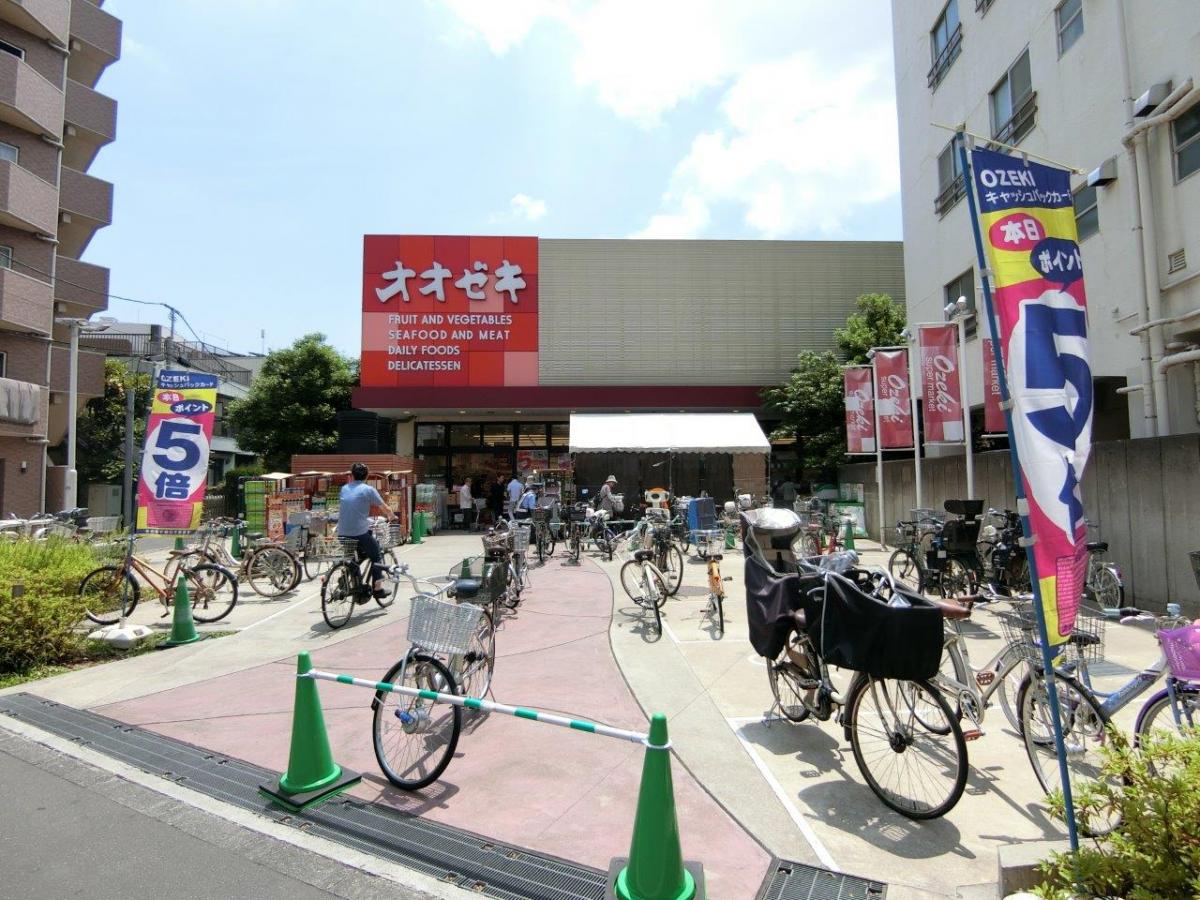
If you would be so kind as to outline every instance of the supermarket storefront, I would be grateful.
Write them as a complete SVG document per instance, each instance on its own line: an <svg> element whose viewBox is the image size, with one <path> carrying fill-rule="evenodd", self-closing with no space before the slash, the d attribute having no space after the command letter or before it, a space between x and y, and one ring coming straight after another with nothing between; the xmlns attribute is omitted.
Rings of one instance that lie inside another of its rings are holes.
<svg viewBox="0 0 1200 900"><path fill-rule="evenodd" d="M466 477L528 469L562 471L570 468L570 414L602 412L759 412L759 390L786 377L800 351L833 349L833 330L843 325L859 293L882 292L904 301L902 255L900 242L564 240L523 237L461 237L369 235L364 238L362 377L353 404L396 421L396 453L422 458L427 476L449 483Z"/></svg>

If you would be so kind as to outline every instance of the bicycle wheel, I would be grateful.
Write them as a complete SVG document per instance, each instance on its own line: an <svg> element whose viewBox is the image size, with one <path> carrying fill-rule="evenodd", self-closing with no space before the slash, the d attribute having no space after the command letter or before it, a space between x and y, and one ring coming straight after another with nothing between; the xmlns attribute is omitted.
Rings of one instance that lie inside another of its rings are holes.
<svg viewBox="0 0 1200 900"><path fill-rule="evenodd" d="M943 650L938 673L933 680L933 684L941 693L952 713L955 721L961 722L963 715L962 706L958 696L959 685L966 686L968 674L964 671L960 655L947 644ZM940 705L919 689L915 682L900 682L900 693L911 710L917 722L933 733L944 736L951 732L950 723L943 717Z"/></svg>
<svg viewBox="0 0 1200 900"><path fill-rule="evenodd" d="M996 678L1002 679L995 691L999 698L1000 707L1013 730L1019 735L1022 727L1017 698L1021 687L1029 668L1024 661L1025 657L1022 648L1012 643L1006 649L1004 654L998 661L994 670Z"/></svg>
<svg viewBox="0 0 1200 900"><path fill-rule="evenodd" d="M666 581L662 573L651 563L646 563L644 569L645 586L644 591L644 599L654 604L656 611L661 609L665 604L668 594Z"/></svg>
<svg viewBox="0 0 1200 900"><path fill-rule="evenodd" d="M246 577L252 589L261 596L272 598L280 596L293 588L294 562L290 554L278 547L264 547L250 552L250 557L245 566Z"/></svg>
<svg viewBox="0 0 1200 900"><path fill-rule="evenodd" d="M539 529L535 539L535 551L539 564L544 564L547 555L546 550L545 538Z"/></svg>
<svg viewBox="0 0 1200 900"><path fill-rule="evenodd" d="M522 586L522 578L520 570L510 562L507 575L505 590L502 600L504 606L510 609L515 609L520 601Z"/></svg>
<svg viewBox="0 0 1200 900"><path fill-rule="evenodd" d="M660 561L662 565L660 567L669 595L673 596L677 594L683 578L683 555L678 547L672 542L661 555Z"/></svg>
<svg viewBox="0 0 1200 900"><path fill-rule="evenodd" d="M636 601L642 598L643 589L642 580L642 563L635 560L630 560L624 563L620 571L620 582L626 594L632 599Z"/></svg>
<svg viewBox="0 0 1200 900"><path fill-rule="evenodd" d="M947 560L939 582L939 592L943 598L948 599L968 595L970 591L971 578L966 566L957 558L952 557Z"/></svg>
<svg viewBox="0 0 1200 900"><path fill-rule="evenodd" d="M777 659L768 662L767 668L770 687L777 706L786 719L793 722L801 722L809 717L810 711L804 700L805 696L816 689L817 679L815 672L811 670L813 657L809 651L807 639L801 639L794 632L789 638L788 644Z"/></svg>
<svg viewBox="0 0 1200 900"><path fill-rule="evenodd" d="M964 791L968 769L966 742L957 721L940 691L927 682L912 682L913 688L923 705L938 710L946 732L917 726L915 714L903 697L899 681L875 678L860 674L852 685L846 713L853 753L860 771L870 787L887 806L908 818L924 820L943 816L955 806Z"/></svg>
<svg viewBox="0 0 1200 900"><path fill-rule="evenodd" d="M895 551L890 558L888 564L888 572L896 580L918 592L922 592L923 584L922 569L915 554L907 548L902 548Z"/></svg>
<svg viewBox="0 0 1200 900"><path fill-rule="evenodd" d="M326 624L332 629L340 628L349 621L355 604L355 596L360 580L358 568L355 563L344 561L335 564L326 575L322 583L321 594L321 611Z"/></svg>
<svg viewBox="0 0 1200 900"><path fill-rule="evenodd" d="M1135 747L1141 748L1149 738L1167 735L1181 735L1185 730L1200 728L1200 687L1176 681L1173 686L1176 704L1173 708L1169 691L1165 687L1147 701L1138 715L1134 737ZM1151 771L1156 771L1156 767L1147 758L1147 764Z"/></svg>
<svg viewBox="0 0 1200 900"><path fill-rule="evenodd" d="M379 690L372 703L373 711L372 735L374 751L380 768L391 783L405 790L417 790L430 784L442 774L454 754L461 728L462 710L458 706L392 692ZM455 679L442 661L434 657L410 652L408 656L395 664L382 680L394 685L403 666L403 681L396 686L449 694L458 692Z"/></svg>
<svg viewBox="0 0 1200 900"><path fill-rule="evenodd" d="M321 555L325 550L323 542L311 534L305 544L302 556L302 561L305 577L311 581L327 572L333 561L326 555Z"/></svg>
<svg viewBox="0 0 1200 900"><path fill-rule="evenodd" d="M461 693L468 697L483 698L489 690L495 664L495 634L494 621L490 613L485 610L481 612L476 630L471 639L467 654L455 658L451 668Z"/></svg>
<svg viewBox="0 0 1200 900"><path fill-rule="evenodd" d="M389 592L383 597L375 597L377 604L382 608L386 608L394 602L398 594L400 586L400 582L386 578L384 580L384 590ZM393 549L389 549L383 552L383 565L390 570L398 564L398 559Z"/></svg>
<svg viewBox="0 0 1200 900"><path fill-rule="evenodd" d="M139 595L139 587L135 578L121 566L103 566L89 573L80 581L79 596L84 599L86 617L99 625L117 624L122 616L129 616L137 606Z"/></svg>
<svg viewBox="0 0 1200 900"><path fill-rule="evenodd" d="M1108 718L1089 692L1074 678L1056 671L1053 675L1058 695L1060 723L1066 752L1068 775L1074 797L1085 785L1103 780L1101 751L1107 741ZM1054 727L1046 682L1040 671L1026 676L1018 695L1023 737L1029 760L1044 792L1048 793L1061 788L1060 773L1054 735ZM1109 833L1121 823L1117 811L1109 810L1094 816L1078 817L1078 826L1086 834L1095 838Z"/></svg>
<svg viewBox="0 0 1200 900"><path fill-rule="evenodd" d="M1098 606L1105 611L1116 611L1124 607L1124 590L1123 585L1111 566L1101 565L1092 572L1088 584Z"/></svg>
<svg viewBox="0 0 1200 900"><path fill-rule="evenodd" d="M238 598L238 586L236 576L223 567L207 563L183 570L187 582L192 604L192 616L195 621L205 623L216 622L226 617L235 606Z"/></svg>

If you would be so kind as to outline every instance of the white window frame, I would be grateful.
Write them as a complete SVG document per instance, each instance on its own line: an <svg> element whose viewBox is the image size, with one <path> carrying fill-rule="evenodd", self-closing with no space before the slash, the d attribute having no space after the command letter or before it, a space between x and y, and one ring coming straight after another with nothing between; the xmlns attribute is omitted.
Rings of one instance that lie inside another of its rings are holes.
<svg viewBox="0 0 1200 900"><path fill-rule="evenodd" d="M956 139L952 138L939 154L937 159L938 179L938 193L935 199L935 211L940 216L947 214L965 195L965 179L960 167L960 159ZM948 182L942 183L941 159L946 153L950 153L952 178Z"/></svg>
<svg viewBox="0 0 1200 900"><path fill-rule="evenodd" d="M1195 175L1200 171L1200 166L1184 175L1180 173L1181 152L1194 146L1200 141L1200 129L1193 135L1181 144L1177 142L1177 127L1180 119L1186 116L1195 116L1200 117L1200 102L1187 110L1175 119L1171 124L1172 151L1174 159L1173 166L1176 184Z"/></svg>
<svg viewBox="0 0 1200 900"><path fill-rule="evenodd" d="M19 160L20 150L19 146L8 143L4 141L0 141L0 148L8 148L13 151L13 155L10 161L14 164L19 164Z"/></svg>
<svg viewBox="0 0 1200 900"><path fill-rule="evenodd" d="M968 303L968 315L964 322L964 332L966 339L970 340L976 336L977 331L978 313L976 308L977 302L977 286L974 266L972 265L953 280L943 285L944 306L956 302L960 296L965 297ZM970 291L961 290L961 282L970 275L971 285ZM949 315L944 312L944 321L950 321ZM949 289L952 285L956 287L952 293Z"/></svg>
<svg viewBox="0 0 1200 900"><path fill-rule="evenodd" d="M931 67L927 78L928 86L934 90L951 68L957 58L961 54L962 34L961 17L957 6L958 0L947 0L930 31ZM945 22L947 14L951 7L954 7L957 23L953 31L947 32L945 44L939 49L935 37Z"/></svg>
<svg viewBox="0 0 1200 900"><path fill-rule="evenodd" d="M1081 242L1100 232L1100 220L1098 208L1098 191L1097 187L1084 184L1075 191L1072 198L1077 231L1079 231L1079 219L1091 212L1095 211L1096 228L1086 235L1079 233L1078 238ZM1093 199L1091 204L1081 210L1075 204L1075 199L1089 191L1092 192Z"/></svg>
<svg viewBox="0 0 1200 900"><path fill-rule="evenodd" d="M0 52L6 52L22 60L25 60L25 49L0 38Z"/></svg>
<svg viewBox="0 0 1200 900"><path fill-rule="evenodd" d="M1081 0L1074 15L1064 22L1062 18L1062 12L1071 0L1063 0L1055 9L1055 17L1057 32L1057 40L1058 54L1060 58L1083 36L1085 29L1083 18L1083 5ZM1063 41L1064 32L1078 20L1081 27L1079 33L1072 39L1070 44L1064 46Z"/></svg>
<svg viewBox="0 0 1200 900"><path fill-rule="evenodd" d="M1036 105L1031 114L1033 120L1026 130L1016 137L1014 128L1009 129L1031 100L1035 100L1037 92L1033 87L1031 64L1029 60L1029 49L1027 46L1013 61L988 94L989 117L991 121L992 133L994 140L1012 144L1018 143L1033 127L1036 122ZM1012 95L1012 75L1022 60L1026 59L1026 65L1029 70L1029 92L1018 98ZM1008 118L1003 122L996 122L995 97L1002 87L1008 94L1010 112ZM1009 133L1004 135L1006 128Z"/></svg>

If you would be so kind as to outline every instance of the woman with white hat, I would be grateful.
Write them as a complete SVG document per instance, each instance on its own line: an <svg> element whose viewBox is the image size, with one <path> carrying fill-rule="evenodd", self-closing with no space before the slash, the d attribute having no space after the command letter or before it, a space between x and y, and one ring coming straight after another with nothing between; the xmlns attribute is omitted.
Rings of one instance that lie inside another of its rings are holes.
<svg viewBox="0 0 1200 900"><path fill-rule="evenodd" d="M608 512L611 517L623 511L623 503L618 499L614 499L614 489L618 482L615 475L609 475L599 492L597 498L597 505L598 509Z"/></svg>

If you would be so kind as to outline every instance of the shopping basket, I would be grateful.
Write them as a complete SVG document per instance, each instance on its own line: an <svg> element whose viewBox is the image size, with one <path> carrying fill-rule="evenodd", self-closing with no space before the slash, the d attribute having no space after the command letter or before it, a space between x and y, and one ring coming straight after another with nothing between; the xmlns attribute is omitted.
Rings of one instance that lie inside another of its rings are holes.
<svg viewBox="0 0 1200 900"><path fill-rule="evenodd" d="M1172 675L1179 680L1200 681L1200 625L1193 624L1185 627L1160 631L1158 635Z"/></svg>
<svg viewBox="0 0 1200 900"><path fill-rule="evenodd" d="M1088 607L1080 606L1071 635L1066 641L1058 646L1059 654L1069 646L1072 650L1072 656L1091 662L1104 660L1106 619L1101 611ZM1028 602L1010 612L1000 612L1001 628L1006 640L1019 646L1025 659L1038 665L1042 663L1041 645L1033 602Z"/></svg>
<svg viewBox="0 0 1200 900"><path fill-rule="evenodd" d="M525 523L518 523L513 526L512 532L513 534L513 551L516 553L524 553L529 547L531 532L531 528L529 524Z"/></svg>
<svg viewBox="0 0 1200 900"><path fill-rule="evenodd" d="M454 604L418 595L412 601L408 629L408 638L412 644L428 652L460 655L468 652L470 643L478 624L481 608L472 604Z"/></svg>

